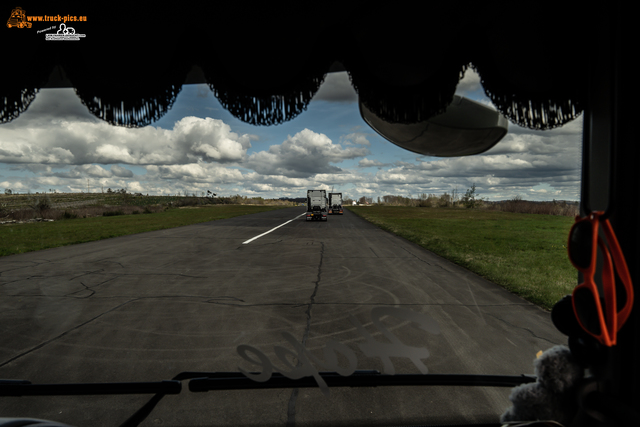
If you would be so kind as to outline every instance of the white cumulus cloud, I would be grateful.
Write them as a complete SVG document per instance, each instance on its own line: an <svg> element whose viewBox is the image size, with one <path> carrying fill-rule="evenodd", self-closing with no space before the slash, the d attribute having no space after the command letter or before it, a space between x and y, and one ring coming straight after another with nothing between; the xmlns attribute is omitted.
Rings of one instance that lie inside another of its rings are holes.
<svg viewBox="0 0 640 427"><path fill-rule="evenodd" d="M165 129L149 126L142 128L127 128L112 126L102 121L90 120L69 121L47 116L31 119L25 113L26 119L17 118L9 127L0 127L0 163L19 164L81 165L94 163L107 164L156 165L186 164L201 161L205 162L228 163L242 161L251 145L252 135L240 135L231 131L231 127L220 120L209 118L185 117L176 122L173 129Z"/></svg>
<svg viewBox="0 0 640 427"><path fill-rule="evenodd" d="M263 175L281 175L301 178L308 177L320 173L335 173L343 171L330 163L338 163L348 159L354 159L369 154L369 149L358 147L343 148L340 144L335 144L325 135L308 129L304 129L293 136L289 136L281 145L273 145L266 151L257 152L250 155L245 165Z"/></svg>

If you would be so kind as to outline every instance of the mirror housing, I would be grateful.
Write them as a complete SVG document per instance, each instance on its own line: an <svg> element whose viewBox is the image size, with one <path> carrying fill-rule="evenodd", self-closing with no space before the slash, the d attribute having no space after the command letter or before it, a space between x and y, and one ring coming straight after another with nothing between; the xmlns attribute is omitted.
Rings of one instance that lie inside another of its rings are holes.
<svg viewBox="0 0 640 427"><path fill-rule="evenodd" d="M359 100L359 107L362 118L368 125L384 138L404 149L423 155L439 157L452 157L473 155L487 151L498 143L508 133L508 120L497 111L485 105L454 94L454 99L444 113L433 117L425 121L413 124L389 123L379 118Z"/></svg>

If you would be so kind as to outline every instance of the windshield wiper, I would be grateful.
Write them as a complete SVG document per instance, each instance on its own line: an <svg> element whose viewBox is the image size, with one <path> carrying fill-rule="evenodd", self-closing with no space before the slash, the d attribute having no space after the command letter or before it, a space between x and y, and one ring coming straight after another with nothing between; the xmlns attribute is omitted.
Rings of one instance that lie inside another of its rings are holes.
<svg viewBox="0 0 640 427"><path fill-rule="evenodd" d="M240 372L181 372L171 380L152 382L96 383L59 384L34 384L26 380L0 380L0 396L34 396L79 395L134 394L155 394L150 400L121 425L121 427L137 427L152 411L160 400L167 394L179 394L182 390L182 380L190 380L188 389L192 392L204 392L212 390L263 389L282 388L300 388L319 387L315 377L305 377L293 380L280 373L273 373L268 381L258 382L249 378ZM535 382L537 377L529 375L510 376L506 375L425 374L407 374L385 375L376 370L356 370L351 376L343 376L335 372L320 372L319 374L329 387L369 387L392 386L471 386L494 387L512 387L525 383Z"/></svg>
<svg viewBox="0 0 640 427"><path fill-rule="evenodd" d="M33 384L27 380L0 380L0 396L27 396L137 394L179 394L182 389L181 381L190 379L189 390L193 392L204 392L212 390L257 389L282 388L298 388L319 387L313 376L294 380L279 373L273 373L270 379L264 382L257 382L238 372L182 372L171 380L151 382L87 383L51 384ZM512 387L525 383L535 382L537 377L528 375L510 376L502 375L430 374L407 374L385 375L375 370L357 370L353 375L343 376L335 372L323 372L319 373L329 387L369 387L392 386L465 386Z"/></svg>
<svg viewBox="0 0 640 427"><path fill-rule="evenodd" d="M107 395L130 394L154 394L158 393L167 394L179 394L182 389L182 383L176 380L153 382L132 382L110 383L80 383L58 384L33 384L29 381L25 380L0 380L0 396L49 396L72 395Z"/></svg>
<svg viewBox="0 0 640 427"><path fill-rule="evenodd" d="M521 384L537 381L535 376L522 375L518 376L494 375L436 374L406 374L384 375L375 370L358 370L353 374L346 377L334 372L320 372L319 374L329 387L369 387L392 386L474 386L497 387L513 387ZM288 388L298 388L319 387L314 377L306 377L294 380L279 373L273 373L270 379L264 382L257 382L237 372L217 372L198 378L192 379L189 383L189 390L193 392L204 392L212 390L255 389Z"/></svg>

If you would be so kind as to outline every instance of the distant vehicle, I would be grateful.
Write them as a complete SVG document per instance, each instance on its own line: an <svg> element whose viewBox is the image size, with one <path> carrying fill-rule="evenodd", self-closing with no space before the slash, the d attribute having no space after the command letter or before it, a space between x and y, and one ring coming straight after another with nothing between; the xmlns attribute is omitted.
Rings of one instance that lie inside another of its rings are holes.
<svg viewBox="0 0 640 427"><path fill-rule="evenodd" d="M26 20L26 15L24 11L20 7L16 7L18 8L13 9L10 16L9 20L7 22L7 27L10 28L14 27L21 28L31 28L32 24Z"/></svg>
<svg viewBox="0 0 640 427"><path fill-rule="evenodd" d="M342 204L343 202L342 197L342 193L329 193L329 213L334 214L343 214L343 209Z"/></svg>
<svg viewBox="0 0 640 427"><path fill-rule="evenodd" d="M328 200L326 196L326 190L308 190L307 195L307 207L306 220L320 220L325 221L327 220Z"/></svg>

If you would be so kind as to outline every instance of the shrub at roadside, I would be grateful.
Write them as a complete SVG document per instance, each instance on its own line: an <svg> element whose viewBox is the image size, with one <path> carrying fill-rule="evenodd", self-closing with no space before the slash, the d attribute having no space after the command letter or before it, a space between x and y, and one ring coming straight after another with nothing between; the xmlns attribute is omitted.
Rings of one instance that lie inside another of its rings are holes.
<svg viewBox="0 0 640 427"><path fill-rule="evenodd" d="M440 208L452 208L487 209L485 210L519 213L564 216L573 217L579 214L579 203L571 201L550 201L536 202L523 200L521 196L517 196L509 200L496 202L488 201L484 198L478 197L475 184L473 184L462 197L458 198L456 189L451 194L447 193L437 196L434 194L420 194L416 200L410 197L386 195L378 199L378 205L385 206L423 207Z"/></svg>
<svg viewBox="0 0 640 427"><path fill-rule="evenodd" d="M164 211L164 206L158 205L148 205L143 208L139 206L88 206L73 208L56 209L52 208L35 212L34 208L26 209L11 210L5 209L0 218L5 220L26 221L36 218L51 219L55 221L68 219L87 218L102 216L129 215L136 213L144 213L149 214Z"/></svg>
<svg viewBox="0 0 640 427"><path fill-rule="evenodd" d="M530 214L541 214L573 217L579 214L579 206L577 202L558 201L554 200L551 202L537 202L522 200L521 196L517 196L512 199L507 201L497 203L493 203L487 206L487 209L497 211Z"/></svg>
<svg viewBox="0 0 640 427"><path fill-rule="evenodd" d="M77 219L78 217L77 213L69 212L65 210L62 216L62 219Z"/></svg>
<svg viewBox="0 0 640 427"><path fill-rule="evenodd" d="M481 198L477 198L476 192L476 188L475 183L474 183L471 188L468 189L465 194L462 198L462 202L465 207L468 208L476 208L482 200Z"/></svg>
<svg viewBox="0 0 640 427"><path fill-rule="evenodd" d="M28 200L28 204L33 210L36 214L41 214L45 211L52 209L52 203L50 198L48 194L43 194L41 195L29 195Z"/></svg>

